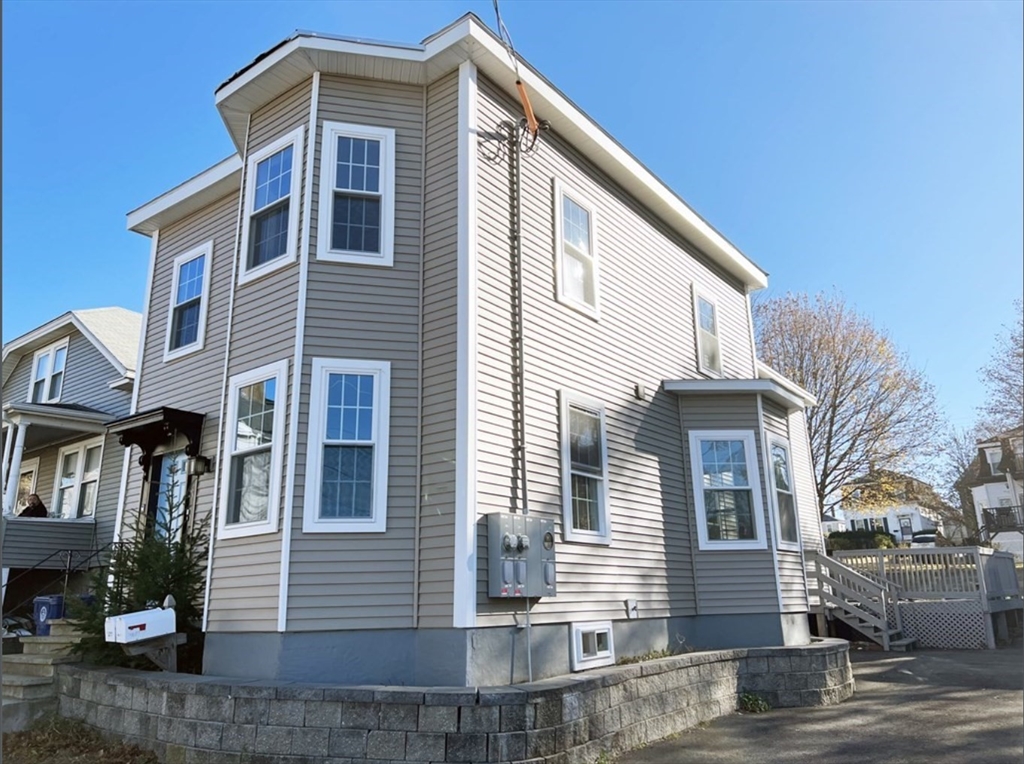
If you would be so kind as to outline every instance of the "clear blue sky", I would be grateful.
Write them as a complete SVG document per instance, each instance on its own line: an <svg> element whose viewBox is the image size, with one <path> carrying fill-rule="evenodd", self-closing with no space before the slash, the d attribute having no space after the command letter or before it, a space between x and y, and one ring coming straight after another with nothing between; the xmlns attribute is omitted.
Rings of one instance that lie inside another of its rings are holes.
<svg viewBox="0 0 1024 764"><path fill-rule="evenodd" d="M976 371L989 358L997 329L1013 317L1011 301L1024 290L1024 128L1022 124L1022 4L1018 2L650 2L532 2L503 0L503 14L519 52L771 275L771 293L837 289L892 336L937 386L941 403L954 424L970 425L983 393ZM415 43L470 10L493 25L491 0L452 2L7 2L3 6L3 339L11 339L69 309L116 305L141 310L148 262L148 240L124 230L125 213L228 155L233 150L212 100L217 84L296 29Z"/></svg>

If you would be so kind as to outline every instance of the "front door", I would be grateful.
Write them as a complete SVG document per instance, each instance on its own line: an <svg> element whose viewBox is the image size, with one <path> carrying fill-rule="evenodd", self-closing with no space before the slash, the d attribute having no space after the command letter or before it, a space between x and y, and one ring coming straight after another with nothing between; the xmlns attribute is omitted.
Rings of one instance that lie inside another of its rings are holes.
<svg viewBox="0 0 1024 764"><path fill-rule="evenodd" d="M154 455L152 459L147 512L148 521L147 527L151 532L161 537L177 537L180 533L183 519L186 513L188 480L186 473L186 454L183 450Z"/></svg>

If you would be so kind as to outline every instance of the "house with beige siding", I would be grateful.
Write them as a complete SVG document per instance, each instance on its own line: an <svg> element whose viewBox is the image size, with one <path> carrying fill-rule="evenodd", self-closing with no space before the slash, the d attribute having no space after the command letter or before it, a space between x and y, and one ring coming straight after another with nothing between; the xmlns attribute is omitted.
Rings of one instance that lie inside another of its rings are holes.
<svg viewBox="0 0 1024 764"><path fill-rule="evenodd" d="M168 459L186 465L189 510L209 517L213 528L205 596L205 673L233 676L363 683L488 685L584 670L656 648L799 644L808 641L808 598L803 551L822 546L803 414L812 397L756 359L748 295L766 286L767 276L541 75L520 60L519 75L543 129L524 128L515 70L503 45L477 17L468 15L415 46L298 33L260 56L217 88L215 101L236 152L128 214L128 227L150 240L150 266L135 407L112 427L133 450L124 491L125 506L143 503ZM195 312L197 329L182 340L182 306Z"/></svg>
<svg viewBox="0 0 1024 764"><path fill-rule="evenodd" d="M3 535L2 550L6 614L47 578L25 572L31 570L48 571L84 570L101 564L101 551L113 540L126 455L116 436L107 433L106 425L130 411L142 315L121 307L70 311L4 345L2 362L3 418ZM32 493L37 494L47 510L47 518L19 517ZM10 572L22 582L16 586L13 577L10 602L6 590Z"/></svg>

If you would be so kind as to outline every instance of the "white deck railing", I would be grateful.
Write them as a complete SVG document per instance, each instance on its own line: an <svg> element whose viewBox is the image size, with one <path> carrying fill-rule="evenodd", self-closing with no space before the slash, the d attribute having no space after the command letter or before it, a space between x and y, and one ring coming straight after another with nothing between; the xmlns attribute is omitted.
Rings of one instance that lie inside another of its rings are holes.
<svg viewBox="0 0 1024 764"><path fill-rule="evenodd" d="M977 547L836 551L834 557L855 570L892 582L900 589L900 597L908 599L980 599L988 610L990 602L997 610L1003 608L995 603L1019 599L1021 595L1012 554Z"/></svg>

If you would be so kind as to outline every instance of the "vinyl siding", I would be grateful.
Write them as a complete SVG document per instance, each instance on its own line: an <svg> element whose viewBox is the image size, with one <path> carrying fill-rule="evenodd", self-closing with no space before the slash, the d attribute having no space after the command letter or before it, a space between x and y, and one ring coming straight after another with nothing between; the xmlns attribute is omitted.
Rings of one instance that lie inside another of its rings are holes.
<svg viewBox="0 0 1024 764"><path fill-rule="evenodd" d="M419 625L425 627L449 627L453 616L456 383L458 161L457 157L458 73L454 72L427 87L426 164L424 265L422 466L420 540Z"/></svg>
<svg viewBox="0 0 1024 764"><path fill-rule="evenodd" d="M96 526L88 521L58 521L9 518L5 516L3 520L3 538L2 549L4 568L29 568L38 564L41 569L54 570L63 569L64 563L59 554L47 559L52 554L65 550L74 550L79 553L74 556L77 563L86 558L97 549Z"/></svg>
<svg viewBox="0 0 1024 764"><path fill-rule="evenodd" d="M61 404L79 404L102 411L116 417L127 414L130 407L131 394L123 391L111 390L108 384L121 377L116 370L91 341L72 327L66 336L70 336L60 399ZM28 400L34 353L29 350L18 362L4 390L4 400L19 402Z"/></svg>
<svg viewBox="0 0 1024 764"><path fill-rule="evenodd" d="M423 88L327 76L321 76L314 172L319 173L321 152L320 135L324 120L390 127L396 129L396 166L394 267L373 267L316 260L319 201L313 196L311 242L297 449L296 481L288 599L288 631L411 627L412 621L418 394L420 227L422 215ZM315 357L388 361L391 365L389 483L386 533L306 534L302 533L311 359ZM319 176L314 174L314 190L319 188Z"/></svg>
<svg viewBox="0 0 1024 764"><path fill-rule="evenodd" d="M231 377L283 359L289 360L286 382L279 391L275 406L285 406L284 427L273 436L280 439L284 465L291 445L288 437L290 425L291 365L296 339L295 327L299 284L299 266L296 260L258 279L235 287L228 364L229 385ZM215 541L212 565L208 627L210 631L276 631L282 542L279 528L271 533ZM292 88L252 114L248 142L248 154L252 154L298 127L308 125L312 84L311 79ZM296 229L289 232L299 253L304 224L305 168L306 152L304 148L293 160L293 172L299 172L298 219ZM279 481L279 516L284 517L283 507L287 469L282 469L281 474L271 477ZM220 481L225 480L228 463L221 442ZM234 257L247 251L247 242L240 240ZM309 141L308 126L303 141Z"/></svg>
<svg viewBox="0 0 1024 764"><path fill-rule="evenodd" d="M779 583L783 612L807 612L807 590L803 567L803 557L801 553L778 548L777 553ZM764 427L768 435L784 438L790 445L790 470L794 477L794 500L798 502L797 491L795 483L796 467L793 462L794 457L789 428L789 417L785 410L770 400L763 398ZM766 488L769 499L769 511L776 513L775 498L772 491L770 479L766 474L765 479ZM769 457L766 469L771 469L771 461ZM776 534L778 520L776 515Z"/></svg>
<svg viewBox="0 0 1024 764"><path fill-rule="evenodd" d="M561 542L558 546L559 594L538 603L530 613L537 623L625 617L624 598L637 598L644 617L694 614L695 608L690 513L683 446L675 397L659 390L663 379L698 377L691 290L694 281L717 302L725 376L751 378L753 371L744 290L676 237L562 141L554 131L548 131L522 165L523 248L525 264L526 408L530 511L562 523L558 391L564 389L603 401L606 412L612 541L611 547ZM481 75L479 83L478 308L478 513L511 509L511 340L507 160L498 125L519 115L520 106ZM596 209L601 321L596 321L556 301L553 178L572 188ZM509 624L521 603L490 600L486 595L486 533L478 531L478 624ZM636 400L632 392L637 382L647 389L646 401ZM775 596L769 552L767 569L771 598Z"/></svg>
<svg viewBox="0 0 1024 764"><path fill-rule="evenodd" d="M730 550L698 551L696 539L696 518L693 514L694 562L699 614L708 615L779 612L779 604L774 563L771 549L734 551ZM757 462L762 481L761 492L764 499L764 462L756 399L754 395L738 396L688 396L679 398L680 414L684 434L685 470L686 478L684 488L687 506L694 506L693 483L688 440L690 430L709 430L730 429L754 431L757 448ZM765 514L765 530L770 533L768 502L763 502Z"/></svg>

